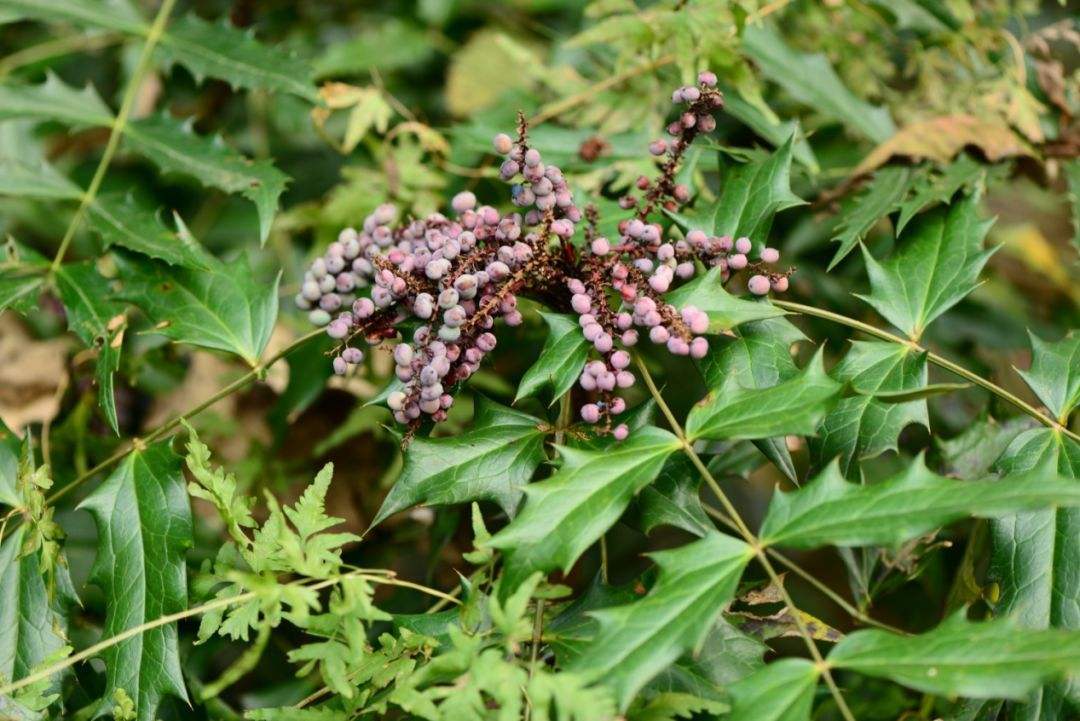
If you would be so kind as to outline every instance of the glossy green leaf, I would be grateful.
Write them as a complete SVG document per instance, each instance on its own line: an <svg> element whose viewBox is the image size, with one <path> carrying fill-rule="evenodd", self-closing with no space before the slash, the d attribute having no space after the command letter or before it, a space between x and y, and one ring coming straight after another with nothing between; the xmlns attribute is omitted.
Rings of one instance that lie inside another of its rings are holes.
<svg viewBox="0 0 1080 721"><path fill-rule="evenodd" d="M821 468L837 457L844 475L857 474L857 461L875 457L888 450L895 450L900 432L912 423L930 427L926 400L915 398L902 401L880 398L881 393L910 393L925 388L928 376L926 353L914 352L909 346L879 341L852 341L849 351L831 373L834 378L849 385L855 394L842 398L824 419L810 445L815 464Z"/></svg>
<svg viewBox="0 0 1080 721"><path fill-rule="evenodd" d="M206 252L186 234L172 231L162 223L156 212L136 201L133 197L116 194L100 195L89 207L87 215L88 227L100 236L106 248L117 245L172 264L196 269L212 267L213 261Z"/></svg>
<svg viewBox="0 0 1080 721"><path fill-rule="evenodd" d="M172 22L160 42L159 51L167 60L184 66L199 80L208 77L224 80L235 88L258 89L287 92L315 103L318 98L312 79L312 70L306 63L282 50L262 44L248 33L225 23L210 23L193 14L189 14Z"/></svg>
<svg viewBox="0 0 1080 721"><path fill-rule="evenodd" d="M913 401L925 399L941 395L946 395L971 388L973 384L967 383L936 383L913 388L909 390L884 390L866 394L885 404L905 404ZM857 394L863 392L856 390Z"/></svg>
<svg viewBox="0 0 1080 721"><path fill-rule="evenodd" d="M68 86L50 72L43 83L35 85L0 84L0 120L13 119L29 119L37 121L55 121L77 127L109 126L113 120L113 113L92 87L88 85L81 91Z"/></svg>
<svg viewBox="0 0 1080 721"><path fill-rule="evenodd" d="M147 27L132 4L127 0L0 0L0 9L17 13L22 17L51 22L68 22L79 26L100 28L136 34L145 33Z"/></svg>
<svg viewBox="0 0 1080 721"><path fill-rule="evenodd" d="M165 173L178 173L195 179L203 185L231 193L239 193L254 203L259 217L259 239L265 243L281 195L287 182L287 177L268 160L250 160L224 144L221 139L196 135L189 125L164 115L157 115L129 123L125 133L127 144L154 163Z"/></svg>
<svg viewBox="0 0 1080 721"><path fill-rule="evenodd" d="M757 721L809 721L819 673L813 663L807 660L798 658L785 658L769 664L737 682L730 687L733 708L730 717L734 721L738 719L753 719Z"/></svg>
<svg viewBox="0 0 1080 721"><path fill-rule="evenodd" d="M712 233L716 235L743 236L749 237L759 248L765 244L774 216L782 210L806 203L790 190L790 176L793 137L789 137L774 153L766 158L733 165L722 170L720 194L711 211L713 222Z"/></svg>
<svg viewBox="0 0 1080 721"><path fill-rule="evenodd" d="M79 505L93 515L98 531L98 548L91 579L104 590L108 610L102 632L105 638L187 607L186 565L183 555L192 542L191 515L179 458L170 449L168 439L131 453L100 487ZM159 704L166 695L186 700L187 696L181 671L176 626L171 624L150 629L106 649L102 654L106 667L106 687L100 712L107 712L114 702L114 691L122 688L135 703L137 721L155 720Z"/></svg>
<svg viewBox="0 0 1080 721"><path fill-rule="evenodd" d="M961 478L975 478L987 475L991 470L995 462L1017 436L1027 430L1036 427L1037 423L1028 416L1019 416L1000 422L986 415L973 420L961 434L948 439L937 437L933 439L939 453L941 470L944 474Z"/></svg>
<svg viewBox="0 0 1080 721"><path fill-rule="evenodd" d="M0 159L0 195L43 199L78 200L82 195L82 189L51 166L43 162L36 166L13 159Z"/></svg>
<svg viewBox="0 0 1080 721"><path fill-rule="evenodd" d="M974 187L983 179L986 167L966 154L961 154L939 174L927 172L913 184L910 196L899 204L899 214L896 225L896 234L901 233L908 223L915 215L933 204L948 203L959 190Z"/></svg>
<svg viewBox="0 0 1080 721"><path fill-rule="evenodd" d="M613 689L620 708L625 709L642 686L685 653L699 649L721 611L732 599L740 577L753 553L746 543L715 532L677 549L650 554L659 568L659 578L646 597L631 603L591 612L599 620L600 628L596 637L570 667Z"/></svg>
<svg viewBox="0 0 1080 721"><path fill-rule="evenodd" d="M835 462L801 489L789 493L775 492L759 532L763 543L805 548L827 545L847 546L888 545L894 546L964 517L998 517L1026 509L1080 505L1080 485L1058 475L1055 469L1043 466L1027 472L996 479L965 481L945 478L928 470L921 456L899 474L878 483L863 484L846 481Z"/></svg>
<svg viewBox="0 0 1080 721"><path fill-rule="evenodd" d="M99 401L106 419L114 432L119 433L113 388L113 377L118 368L124 328L123 306L113 300L109 282L98 273L92 261L66 264L57 269L56 278L61 298L67 311L69 327L86 346L98 350L96 377L99 388Z"/></svg>
<svg viewBox="0 0 1080 721"><path fill-rule="evenodd" d="M724 113L740 121L775 147L780 147L790 138L795 138L793 145L793 157L812 173L819 173L820 167L812 149L804 134L800 132L796 121L782 121L772 112L767 113L762 108L760 102L756 103L744 98L737 89L721 86L724 93Z"/></svg>
<svg viewBox="0 0 1080 721"><path fill-rule="evenodd" d="M45 273L34 269L0 269L0 313L10 308L20 313L25 313L36 307L36 300L45 280Z"/></svg>
<svg viewBox="0 0 1080 721"><path fill-rule="evenodd" d="M1054 343L1047 342L1033 334L1029 334L1032 350L1032 362L1029 371L1018 371L1032 390L1061 423L1065 423L1068 417L1080 402L1080 332L1070 331L1065 337Z"/></svg>
<svg viewBox="0 0 1080 721"><path fill-rule="evenodd" d="M824 54L801 53L790 48L776 30L766 25L750 25L743 31L742 50L760 69L767 78L778 84L792 97L815 111L856 131L863 136L878 143L885 141L897 131L887 109L871 105L860 99L844 86Z"/></svg>
<svg viewBox="0 0 1080 721"><path fill-rule="evenodd" d="M879 630L860 630L847 635L830 653L827 660L833 666L891 680L923 692L947 696L1020 699L1044 681L1080 672L1080 632L1051 629L1039 630L1019 627L1007 619L970 623L960 611L929 632L912 636L903 636Z"/></svg>
<svg viewBox="0 0 1080 721"><path fill-rule="evenodd" d="M666 300L677 308L693 305L707 314L710 321L708 333L716 333L729 330L743 323L783 316L784 312L778 308L764 301L748 301L729 294L722 286L720 268L714 268L666 295Z"/></svg>
<svg viewBox="0 0 1080 721"><path fill-rule="evenodd" d="M120 296L140 307L154 324L154 330L176 341L234 353L254 367L269 339L278 311L278 285L281 273L271 282L263 282L255 276L246 257L242 255L230 263L215 261L207 269L197 270L177 267L131 255L124 255L117 259L121 283Z"/></svg>
<svg viewBox="0 0 1080 721"><path fill-rule="evenodd" d="M654 482L641 490L635 502L638 526L644 533L649 534L654 528L664 525L676 527L698 536L704 536L716 529L703 510L699 494L701 475L686 455L681 454L669 458Z"/></svg>
<svg viewBox="0 0 1080 721"><path fill-rule="evenodd" d="M405 452L403 469L371 525L377 524L390 515L419 504L444 505L484 500L496 502L511 517L519 504L524 488L537 468L545 459L543 444L546 433L541 420L479 397L471 429L459 434L441 438L415 438Z"/></svg>
<svg viewBox="0 0 1080 721"><path fill-rule="evenodd" d="M875 308L883 317L914 340L919 339L929 323L960 301L977 286L979 273L995 249L983 250L983 240L991 222L979 220L976 200L964 199L946 208L939 208L919 216L900 238L897 248L885 262L879 262L863 248L872 290L869 294L858 296Z"/></svg>
<svg viewBox="0 0 1080 721"><path fill-rule="evenodd" d="M840 244L828 266L828 270L832 270L837 264L847 256L878 221L892 211L898 202L906 193L911 184L912 176L911 169L904 167L885 167L876 172L869 186L856 198L844 207L836 219L836 234L831 240Z"/></svg>
<svg viewBox="0 0 1080 721"><path fill-rule="evenodd" d="M1070 507L1027 512L991 521L991 561L988 575L998 586L1000 595L995 605L996 614L1015 618L1024 626L1035 628L1057 627L1080 632L1080 508ZM1070 480L1074 488L1080 488L1080 445L1050 429L1040 427L1023 433L1016 437L997 462L997 471L1008 474L1029 472L1033 469L1051 467ZM1027 718L1043 721L1059 718L1068 713L1067 709L1080 707L1080 676L1036 690L1023 708Z"/></svg>
<svg viewBox="0 0 1080 721"><path fill-rule="evenodd" d="M540 312L549 329L547 338L536 361L523 375L519 384L515 401L535 395L545 388L550 389L553 404L576 383L587 360L590 345L583 335L575 316Z"/></svg>
<svg viewBox="0 0 1080 721"><path fill-rule="evenodd" d="M490 540L489 546L503 550L504 564L503 586L512 589L536 571L569 570L581 554L618 520L636 493L655 479L665 461L680 445L675 436L658 428L647 427L633 432L627 440L602 450L591 451L560 447L562 466L550 479L525 486L526 502L524 508L512 522Z"/></svg>
<svg viewBox="0 0 1080 721"><path fill-rule="evenodd" d="M821 349L799 374L779 384L763 389L744 388L734 379L728 380L693 407L686 421L686 432L690 439L753 439L775 437L794 434L805 435L812 434L825 415L837 402L842 386L825 373Z"/></svg>

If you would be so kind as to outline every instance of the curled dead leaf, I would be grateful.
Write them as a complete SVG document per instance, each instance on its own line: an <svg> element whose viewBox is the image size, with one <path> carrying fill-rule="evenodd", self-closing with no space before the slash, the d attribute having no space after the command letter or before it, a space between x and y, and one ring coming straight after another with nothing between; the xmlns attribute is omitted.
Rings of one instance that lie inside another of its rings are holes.
<svg viewBox="0 0 1080 721"><path fill-rule="evenodd" d="M68 379L66 358L72 342L66 338L39 340L31 337L22 325L12 314L0 315L0 418L10 428L19 432L29 423L47 423L57 416L60 406L59 389L66 387Z"/></svg>

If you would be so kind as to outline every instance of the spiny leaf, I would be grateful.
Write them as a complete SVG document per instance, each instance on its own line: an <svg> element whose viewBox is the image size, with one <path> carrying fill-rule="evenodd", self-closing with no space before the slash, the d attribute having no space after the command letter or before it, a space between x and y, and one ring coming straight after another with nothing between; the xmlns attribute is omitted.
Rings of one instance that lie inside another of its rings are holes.
<svg viewBox="0 0 1080 721"><path fill-rule="evenodd" d="M809 721L819 673L813 663L805 659L786 658L769 664L731 686L730 691L733 703L731 719L754 719L758 721Z"/></svg>
<svg viewBox="0 0 1080 721"><path fill-rule="evenodd" d="M132 255L124 254L116 259L122 284L120 296L140 307L155 325L154 330L176 341L235 353L251 365L256 364L270 337L278 309L277 287L280 280L280 272L271 283L259 282L244 255L229 263L215 261L207 269L195 270L171 266Z"/></svg>
<svg viewBox="0 0 1080 721"><path fill-rule="evenodd" d="M286 185L287 177L268 160L250 160L228 147L219 139L212 139L195 134L188 125L163 114L130 122L124 135L128 144L159 167L164 173L178 173L197 179L203 186L216 188L229 193L239 193L253 202L258 212L261 242L265 242L278 204L278 200Z"/></svg>
<svg viewBox="0 0 1080 721"><path fill-rule="evenodd" d="M56 278L61 298L67 311L69 327L87 347L98 349L96 378L99 386L99 401L107 421L114 432L119 433L113 389L113 376L118 367L126 320L123 315L124 307L113 300L108 281L97 272L92 261L62 265L56 272Z"/></svg>
<svg viewBox="0 0 1080 721"><path fill-rule="evenodd" d="M842 386L825 374L822 349L815 356L799 374L786 381L765 389L750 389L742 387L736 380L726 381L693 407L687 419L686 429L689 439L758 439L796 434L805 435L812 433L825 415L838 399Z"/></svg>
<svg viewBox="0 0 1080 721"><path fill-rule="evenodd" d="M589 674L590 678L611 687L615 692L620 708L625 709L644 684L686 652L698 649L721 611L733 597L740 575L753 554L746 544L731 537L713 532L706 537L677 549L650 554L659 567L659 578L647 597L632 603L592 612L600 624L600 631L584 652L569 667Z"/></svg>
<svg viewBox="0 0 1080 721"><path fill-rule="evenodd" d="M1047 342L1029 332L1032 351L1032 362L1029 371L1018 371L1027 384L1058 420L1064 424L1072 412L1080 402L1080 332L1070 331L1065 337L1054 343Z"/></svg>
<svg viewBox="0 0 1080 721"><path fill-rule="evenodd" d="M36 299L46 277L45 273L36 269L23 269L19 268L7 269L0 268L0 313L10 308L19 313L26 313L37 307Z"/></svg>
<svg viewBox="0 0 1080 721"><path fill-rule="evenodd" d="M0 195L45 199L78 200L82 195L82 189L64 176L49 164L43 162L35 166L9 158L0 159Z"/></svg>
<svg viewBox="0 0 1080 721"><path fill-rule="evenodd" d="M117 245L175 265L198 269L210 267L213 263L207 252L186 234L172 231L165 226L154 211L144 206L129 195L109 194L100 196L89 206L87 218L89 227L100 236L106 248Z"/></svg>
<svg viewBox="0 0 1080 721"><path fill-rule="evenodd" d="M534 395L544 388L551 389L552 404L568 391L578 379L587 360L589 344L583 335L575 316L540 312L549 329L547 338L537 360L522 376L514 402Z"/></svg>
<svg viewBox="0 0 1080 721"><path fill-rule="evenodd" d="M834 648L827 660L832 666L890 680L926 693L977 698L1003 698L1020 699L1044 681L1080 672L1080 632L1055 629L1039 630L1019 627L1007 619L973 623L966 620L962 610L928 633L912 636L902 636L879 630L862 630L851 633Z"/></svg>
<svg viewBox="0 0 1080 721"><path fill-rule="evenodd" d="M77 127L109 126L113 120L112 112L92 87L88 86L80 91L68 86L56 76L49 72L44 82L38 85L24 85L0 84L0 120L11 119L29 119L37 121L55 121Z"/></svg>
<svg viewBox="0 0 1080 721"><path fill-rule="evenodd" d="M960 301L977 286L979 273L995 249L983 250L983 239L991 223L978 218L976 201L969 198L924 214L915 220L900 239L897 249L882 264L863 248L872 290L870 294L858 296L875 308L887 320L914 340L919 339L929 323Z"/></svg>
<svg viewBox="0 0 1080 721"><path fill-rule="evenodd" d="M542 422L533 416L507 408L481 397L477 403L472 429L446 438L415 438L405 453L403 469L372 523L373 526L395 513L418 504L442 505L487 500L497 502L508 515L513 515L520 501L522 490L544 458L543 442L545 435Z"/></svg>
<svg viewBox="0 0 1080 721"><path fill-rule="evenodd" d="M79 505L93 515L98 531L98 551L91 577L105 592L107 613L102 636L106 638L187 607L185 550L192 544L191 518L179 457L172 452L167 439L130 454L106 481ZM102 651L106 667L106 685L101 712L107 712L114 702L114 691L122 688L135 702L138 721L151 721L156 715L160 701L168 695L187 700L179 659L176 625L172 624L151 629Z"/></svg>
<svg viewBox="0 0 1080 721"><path fill-rule="evenodd" d="M896 226L896 234L901 233L911 219L928 206L939 203L948 203L957 192L964 188L970 188L978 184L985 175L985 166L966 154L962 154L953 162L946 166L940 174L928 172L912 185L913 191L910 197L899 204L900 211Z"/></svg>
<svg viewBox="0 0 1080 721"><path fill-rule="evenodd" d="M724 96L724 112L746 125L763 138L776 147L780 147L790 138L796 138L793 145L793 157L814 174L819 172L820 166L804 134L800 132L797 121L782 121L771 111L767 114L761 107L762 101L756 103L744 98L738 89L721 85Z"/></svg>
<svg viewBox="0 0 1080 721"><path fill-rule="evenodd" d="M0 0L0 9L15 12L22 17L51 22L68 22L81 26L115 30L138 35L142 34L148 29L136 10L128 0Z"/></svg>
<svg viewBox="0 0 1080 721"><path fill-rule="evenodd" d="M166 34L161 39L159 51L168 61L182 64L199 80L209 77L225 80L234 87L287 92L314 103L318 99L312 79L312 70L306 63L282 51L262 44L248 33L224 23L209 23L190 13L171 23Z"/></svg>
<svg viewBox="0 0 1080 721"><path fill-rule="evenodd" d="M857 198L846 206L836 218L835 225L837 234L831 239L840 244L828 266L830 272L850 252L876 223L894 209L897 203L906 193L911 184L912 176L910 169L903 167L888 167L880 170L874 177L868 188Z"/></svg>
<svg viewBox="0 0 1080 721"><path fill-rule="evenodd" d="M667 457L680 446L674 435L657 428L648 427L635 431L627 440L599 452L560 447L563 465L549 480L525 486L527 499L524 508L510 524L492 538L488 545L503 550L505 562L503 586L512 589L535 571L569 570L580 555L614 524L637 492L655 479Z"/></svg>
<svg viewBox="0 0 1080 721"><path fill-rule="evenodd" d="M775 28L763 25L750 25L744 30L742 38L742 51L751 58L767 78L781 85L788 94L807 106L833 120L844 124L871 140L881 142L891 137L896 129L886 108L873 106L861 100L845 87L824 55L800 53L790 49Z"/></svg>
<svg viewBox="0 0 1080 721"><path fill-rule="evenodd" d="M846 481L835 461L814 480L795 492L774 494L760 532L764 543L806 548L830 544L839 546L896 545L958 519L968 517L997 517L1023 510L1059 505L1080 506L1080 485L1058 475L1055 469L1043 466L1021 474L978 481L963 481L944 478L928 470L921 455L898 475L877 483L862 484Z"/></svg>
<svg viewBox="0 0 1080 721"><path fill-rule="evenodd" d="M785 312L766 302L748 301L729 294L722 286L720 268L712 268L707 272L666 295L667 302L680 309L689 305L693 305L708 315L710 321L708 333L716 333L729 330L743 323L782 316Z"/></svg>
<svg viewBox="0 0 1080 721"><path fill-rule="evenodd" d="M669 458L654 483L642 489L635 502L639 526L644 533L649 534L656 526L667 525L676 527L698 536L704 536L715 529L702 508L699 493L701 477L687 456L680 455Z"/></svg>
<svg viewBox="0 0 1080 721"><path fill-rule="evenodd" d="M926 401L916 398L901 402L882 400L878 394L892 392L913 392L925 387L927 380L927 355L923 352L914 352L909 346L877 341L852 341L850 350L832 372L834 378L849 385L856 394L842 398L824 419L810 445L815 464L820 468L838 456L842 472L847 475L857 472L857 461L875 457L888 450L895 450L900 432L907 426L914 423L929 427Z"/></svg>
<svg viewBox="0 0 1080 721"><path fill-rule="evenodd" d="M769 157L735 165L722 170L721 192L711 212L713 220L712 234L717 235L728 235L734 237L746 236L760 246L765 244L774 216L782 210L804 204L803 200L790 190L790 171L792 156L793 135Z"/></svg>

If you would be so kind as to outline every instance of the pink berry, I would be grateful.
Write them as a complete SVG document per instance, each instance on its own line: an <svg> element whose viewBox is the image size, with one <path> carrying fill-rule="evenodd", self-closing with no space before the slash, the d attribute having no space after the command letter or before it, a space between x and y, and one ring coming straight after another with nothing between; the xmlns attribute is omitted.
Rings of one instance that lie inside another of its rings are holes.
<svg viewBox="0 0 1080 721"><path fill-rule="evenodd" d="M594 254L600 256L606 256L611 250L610 242L605 237L596 237L591 244L591 249Z"/></svg>
<svg viewBox="0 0 1080 721"><path fill-rule="evenodd" d="M629 435L629 427L625 424L619 424L613 431L613 437L618 441L622 441L626 439Z"/></svg>
<svg viewBox="0 0 1080 721"><path fill-rule="evenodd" d="M715 73L708 71L703 71L698 74L698 81L699 83L708 87L714 87L717 85L718 79Z"/></svg>
<svg viewBox="0 0 1080 721"><path fill-rule="evenodd" d="M510 136L504 133L500 133L494 137L493 144L497 153L504 155L509 154L513 147L513 141Z"/></svg>
<svg viewBox="0 0 1080 721"><path fill-rule="evenodd" d="M702 359L707 355L709 350L708 341L703 337L700 336L693 339L690 344L690 356L696 359Z"/></svg>
<svg viewBox="0 0 1080 721"><path fill-rule="evenodd" d="M732 270L740 270L746 267L748 263L747 257L744 254L738 253L728 257L727 262L728 268Z"/></svg>
<svg viewBox="0 0 1080 721"><path fill-rule="evenodd" d="M755 274L748 280L747 287L750 292L755 295L766 295L770 289L770 281L765 275Z"/></svg>
<svg viewBox="0 0 1080 721"><path fill-rule="evenodd" d="M752 244L749 238L745 237L740 237L735 242L734 247L737 253L746 254L750 252L752 248Z"/></svg>
<svg viewBox="0 0 1080 721"><path fill-rule="evenodd" d="M590 403L583 406L580 411L581 416L584 421L590 424L594 424L598 422L600 418L600 409L596 404Z"/></svg>
<svg viewBox="0 0 1080 721"><path fill-rule="evenodd" d="M772 289L776 292L784 292L788 290L789 284L789 280L787 276L781 276L772 281Z"/></svg>
<svg viewBox="0 0 1080 721"><path fill-rule="evenodd" d="M779 260L780 256L779 250L769 247L765 247L762 251L760 256L762 261L768 263L775 263Z"/></svg>

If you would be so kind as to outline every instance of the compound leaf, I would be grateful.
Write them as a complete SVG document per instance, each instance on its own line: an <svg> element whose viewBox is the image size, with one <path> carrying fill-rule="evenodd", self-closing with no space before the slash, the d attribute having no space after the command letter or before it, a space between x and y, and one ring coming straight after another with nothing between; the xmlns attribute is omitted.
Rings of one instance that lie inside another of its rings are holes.
<svg viewBox="0 0 1080 721"><path fill-rule="evenodd" d="M1029 371L1018 371L1032 390L1061 423L1065 423L1070 414L1080 402L1080 333L1071 330L1063 339L1054 343L1047 342L1033 334L1029 334L1032 350L1032 363Z"/></svg>
<svg viewBox="0 0 1080 721"><path fill-rule="evenodd" d="M88 208L87 218L89 227L100 236L106 248L117 245L163 261L171 265L178 265L197 269L210 267L213 261L203 249L185 233L177 233L167 228L161 221L156 212L136 201L133 197L117 194L106 194L98 197Z"/></svg>
<svg viewBox="0 0 1080 721"><path fill-rule="evenodd" d="M509 515L513 515L519 504L523 490L537 468L545 459L543 444L545 436L542 420L479 397L472 428L457 435L441 438L414 438L404 455L404 467L372 523L376 525L390 515L418 504L441 505L483 500L494 501Z"/></svg>

